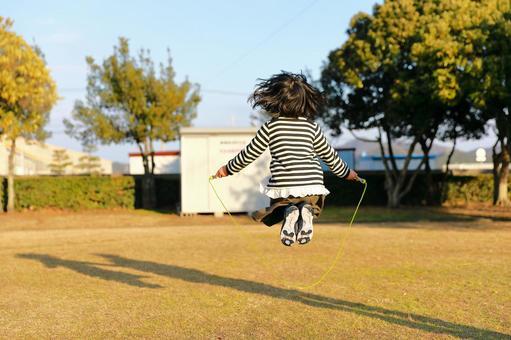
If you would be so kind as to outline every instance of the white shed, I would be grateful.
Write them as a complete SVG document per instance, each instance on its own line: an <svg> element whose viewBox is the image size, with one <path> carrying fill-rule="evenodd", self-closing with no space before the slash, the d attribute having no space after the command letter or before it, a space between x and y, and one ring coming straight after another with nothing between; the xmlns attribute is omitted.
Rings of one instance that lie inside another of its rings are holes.
<svg viewBox="0 0 511 340"><path fill-rule="evenodd" d="M180 132L181 138L181 213L185 214L194 213L210 213L221 214L224 209L218 201L208 182L209 176L214 175L219 167L223 165L245 147L255 135L257 128L182 128ZM259 185L265 177L269 176L269 167L270 157L268 149L264 154L238 174L215 180L213 183L225 205L232 212L247 212L256 210L269 204L269 198L259 192Z"/></svg>

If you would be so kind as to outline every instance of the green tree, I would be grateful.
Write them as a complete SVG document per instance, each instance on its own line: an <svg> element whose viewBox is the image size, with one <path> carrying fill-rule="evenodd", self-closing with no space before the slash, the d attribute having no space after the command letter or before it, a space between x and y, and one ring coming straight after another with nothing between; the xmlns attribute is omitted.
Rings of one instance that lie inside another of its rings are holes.
<svg viewBox="0 0 511 340"><path fill-rule="evenodd" d="M488 116L476 108L471 93L478 82L478 71L482 62L475 52L480 48L484 35L481 29L482 7L480 2L469 0L457 0L455 1L425 2L420 11L421 30L417 32L411 50L411 58L416 71L412 78L401 80L400 84L405 84L398 93L402 99L400 107L406 110L414 108L408 112L422 119L421 115L416 115L416 110L423 106L431 110L431 116L434 120L433 129L426 129L418 141L425 158L425 171L429 190L428 203L440 203L440 197L433 198L432 193L442 191L449 171L449 164L458 138L480 138L484 133ZM434 139L453 141L453 147L447 159L444 181L433 181L429 164L429 153ZM415 126L424 125L420 120L411 123Z"/></svg>
<svg viewBox="0 0 511 340"><path fill-rule="evenodd" d="M25 42L23 38L12 31L12 20L0 18L0 135L9 141L8 174L8 198L7 211L14 210L15 193L14 188L14 172L16 148L16 141L18 137L24 137L30 139L44 140L49 134L43 129L48 122L50 110L57 100L56 86L47 68L41 52L37 47L32 47Z"/></svg>
<svg viewBox="0 0 511 340"><path fill-rule="evenodd" d="M322 72L321 81L326 94L329 109L322 118L337 133L341 132L340 126L344 124L349 130L362 129L376 129L377 137L369 141L378 143L386 176L386 187L388 204L391 208L398 206L402 198L411 188L418 172L424 162L420 163L413 175L409 176L409 168L413 153L422 135L409 118L422 122L420 130L435 130L435 123L430 120L431 109L427 106L418 107L420 111L413 115L404 112L399 105L405 99L400 93L407 84L401 83L405 79L414 79L416 68L411 59L411 49L419 23L419 14L412 1L387 1L382 5L375 5L373 15L361 13L352 18L346 42L338 49L330 53L328 61ZM412 136L402 167L398 166L394 151L394 140Z"/></svg>
<svg viewBox="0 0 511 340"><path fill-rule="evenodd" d="M509 205L508 180L510 154L511 120L509 109L511 101L511 61L511 46L509 42L511 37L510 2L506 0L491 0L485 1L457 0L427 5L425 13L435 18L424 32L424 43L416 48L415 52L421 59L436 65L436 69L430 72L432 94L440 98L443 102L456 106L461 104L462 110L449 120L451 130L447 129L447 136L462 136L466 138L478 138L482 133L485 122L494 121L497 138L494 147L494 203L500 205Z"/></svg>
<svg viewBox="0 0 511 340"><path fill-rule="evenodd" d="M99 157L93 155L92 153L96 151L97 149L95 145L88 144L83 147L83 151L87 154L80 157L79 162L75 167L82 173L92 175L97 175L101 174L102 169L100 159Z"/></svg>
<svg viewBox="0 0 511 340"><path fill-rule="evenodd" d="M419 170L425 169L430 175L429 154L435 139L448 139L471 135L480 135L484 129L485 118L471 111L470 98L457 83L466 81L465 73L456 70L457 61L465 55L458 44L446 45L447 39L463 30L453 26L453 19L460 6L466 6L472 1L466 0L452 1L450 7L443 2L420 2L409 0L389 0L380 5L375 5L372 16L361 12L352 19L348 33L348 39L339 49L332 51L322 71L321 82L327 97L327 110L322 118L337 134L341 132L340 126L344 126L351 130L375 128L377 136L373 141L378 143L385 171L388 203L389 207L396 207L411 189ZM394 141L404 139L410 142L403 164L399 167L394 152ZM424 156L413 173L409 173L412 155L418 147Z"/></svg>
<svg viewBox="0 0 511 340"><path fill-rule="evenodd" d="M62 175L66 174L66 169L71 166L73 164L70 159L69 155L65 149L58 149L53 151L52 157L52 161L49 165L50 170L53 175Z"/></svg>
<svg viewBox="0 0 511 340"><path fill-rule="evenodd" d="M473 94L479 107L494 120L496 137L496 142L493 148L494 178L494 204L502 206L511 206L509 197L508 184L509 169L511 158L511 5L509 1L497 0L489 0L484 3L485 14L482 25L485 35L485 39L482 44L482 48L478 49L478 57L481 61L481 66L478 85L474 90Z"/></svg>
<svg viewBox="0 0 511 340"><path fill-rule="evenodd" d="M175 75L169 50L166 64L160 64L158 73L147 50L141 50L136 58L131 56L127 39L121 37L111 56L104 60L102 64L97 64L91 56L86 58L89 69L87 88L87 102L76 101L71 120L65 120L68 134L82 140L93 137L103 144L118 143L135 143L142 154L144 173L142 184L142 204L144 208L154 208L156 203L154 180L154 141L168 142L177 139L180 126L188 126L196 115L196 110L200 99L198 86L187 80L178 85L174 79Z"/></svg>

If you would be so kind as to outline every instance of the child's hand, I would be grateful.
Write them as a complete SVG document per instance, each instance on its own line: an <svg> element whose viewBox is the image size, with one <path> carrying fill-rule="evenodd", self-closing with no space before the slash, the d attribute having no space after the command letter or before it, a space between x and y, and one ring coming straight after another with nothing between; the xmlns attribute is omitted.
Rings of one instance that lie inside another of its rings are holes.
<svg viewBox="0 0 511 340"><path fill-rule="evenodd" d="M215 178L220 178L225 177L229 175L227 169L226 165L225 165L221 167L220 167L215 175Z"/></svg>
<svg viewBox="0 0 511 340"><path fill-rule="evenodd" d="M358 175L355 171L350 169L350 171L348 175L345 179L348 180L354 181L358 180Z"/></svg>

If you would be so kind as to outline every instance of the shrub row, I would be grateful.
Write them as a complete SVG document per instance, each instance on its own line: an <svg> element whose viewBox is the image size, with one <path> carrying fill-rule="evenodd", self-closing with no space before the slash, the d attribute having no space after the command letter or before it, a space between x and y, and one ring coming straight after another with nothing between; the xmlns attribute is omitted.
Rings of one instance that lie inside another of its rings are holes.
<svg viewBox="0 0 511 340"><path fill-rule="evenodd" d="M137 176L124 176L120 177L100 176L43 176L39 177L18 177L15 182L16 198L15 206L18 210L44 208L73 209L108 208L135 208L141 206L141 178ZM491 202L493 193L493 180L491 175L467 176L457 176L449 178L446 186L442 193L439 184L441 180L441 174L433 174L434 189L427 186L425 176L421 175L417 177L416 182L409 194L402 201L404 205L425 205L428 189L438 204L445 203L451 205L456 205L472 203ZM327 174L325 178L325 184L331 192L327 199L329 205L339 206L355 204L361 195L362 186L358 183L343 181L334 176ZM156 176L157 208L175 210L180 204L180 176ZM384 188L384 174L364 174L369 183L364 201L365 205L382 206L386 204L386 194ZM4 204L6 199L6 183L5 179L0 185L0 196L3 192Z"/></svg>
<svg viewBox="0 0 511 340"><path fill-rule="evenodd" d="M411 190L402 200L402 204L411 206L426 205L428 190L433 197L433 204L438 205L442 204L454 206L455 205L466 205L470 203L491 203L493 200L493 176L490 174L482 174L475 176L452 176L448 177L445 187L441 186L444 174L439 173L434 173L432 186L428 187L426 176L422 175L417 176L415 183ZM346 181L341 181L333 176L327 175L325 178L325 184L332 193L328 196L328 203L335 205L349 205L354 204L360 195L362 189L360 184ZM368 205L379 206L386 205L385 179L384 174L367 174L362 176L368 180L368 185L364 203ZM511 176L509 183L511 188ZM511 200L511 189L509 193Z"/></svg>
<svg viewBox="0 0 511 340"><path fill-rule="evenodd" d="M44 208L70 209L74 210L81 209L106 208L134 208L135 202L135 183L133 177L88 176L39 176L37 177L17 177L15 181L15 189L16 195L15 206L17 210ZM6 186L4 180L4 193Z"/></svg>
<svg viewBox="0 0 511 340"><path fill-rule="evenodd" d="M465 205L469 203L476 203L493 202L493 176L489 174L484 174L476 177L462 176L457 176L450 179L446 191L444 202L450 205ZM511 188L511 177L509 177L509 185ZM510 189L509 194L511 199L511 191Z"/></svg>
<svg viewBox="0 0 511 340"><path fill-rule="evenodd" d="M362 192L362 187L361 183L342 180L330 173L325 176L325 185L331 193L327 198L328 204L343 206L356 204ZM385 206L387 202L387 197L385 189L385 177L383 173L377 173L367 174L361 173L361 177L365 178L368 183L367 190L364 199L364 204L374 206ZM426 177L423 175L418 175L411 190L402 200L402 204L414 206L427 204L426 199L427 191L428 187L426 183ZM441 200L441 190L439 186L432 189L432 195L435 200L435 204L440 204ZM439 183L443 174L433 174L433 182Z"/></svg>

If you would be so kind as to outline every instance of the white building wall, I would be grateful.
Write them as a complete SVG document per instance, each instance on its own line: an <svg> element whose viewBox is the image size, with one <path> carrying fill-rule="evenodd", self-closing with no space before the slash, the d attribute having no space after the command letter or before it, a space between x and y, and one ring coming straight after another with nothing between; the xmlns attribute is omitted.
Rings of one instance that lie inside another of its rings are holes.
<svg viewBox="0 0 511 340"><path fill-rule="evenodd" d="M220 213L224 211L209 184L209 176L215 174L219 167L223 165L245 147L255 135L257 128L206 129L196 128L183 128L180 133L181 137L181 213ZM224 203L230 212L246 212L256 210L269 204L269 198L259 192L260 183L269 175L269 168L270 156L267 150L263 155L239 173L225 178L214 180L213 184Z"/></svg>
<svg viewBox="0 0 511 340"><path fill-rule="evenodd" d="M209 186L208 179L212 172L209 157L209 139L207 135L181 135L181 153L182 157L181 164L181 213L199 213L222 212L222 209L211 210L212 202L209 191L211 190ZM220 187L221 197L225 196L223 191ZM232 209L230 205L227 206Z"/></svg>
<svg viewBox="0 0 511 340"><path fill-rule="evenodd" d="M1 143L0 144L0 176L2 176L8 173L8 153Z"/></svg>
<svg viewBox="0 0 511 340"><path fill-rule="evenodd" d="M180 174L180 155L155 155L155 174ZM144 174L144 170L143 166L142 157L138 155L130 155L129 160L129 173L132 175L140 175Z"/></svg>
<svg viewBox="0 0 511 340"><path fill-rule="evenodd" d="M73 165L66 168L66 174L81 174L80 170L74 167L79 161L80 157L85 156L85 153L72 150L54 145L32 141L26 141L22 138L18 138L16 142L15 171L16 175L50 175L51 173L49 166L53 161L53 151L58 150L65 149ZM8 172L8 157L10 150L10 143L5 140L0 140L0 176L5 176ZM101 174L112 174L112 161L100 158Z"/></svg>
<svg viewBox="0 0 511 340"><path fill-rule="evenodd" d="M493 163L487 162L483 163L463 163L451 164L449 165L449 169L453 171L455 170L462 171L489 171L493 170ZM444 171L446 170L446 166L444 165L442 169Z"/></svg>

